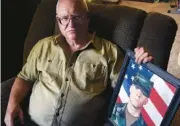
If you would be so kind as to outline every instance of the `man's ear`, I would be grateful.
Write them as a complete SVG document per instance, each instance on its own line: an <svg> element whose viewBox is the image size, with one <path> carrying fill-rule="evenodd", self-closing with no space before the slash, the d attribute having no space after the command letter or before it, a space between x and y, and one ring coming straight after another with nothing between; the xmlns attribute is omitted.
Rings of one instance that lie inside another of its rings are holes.
<svg viewBox="0 0 180 126"><path fill-rule="evenodd" d="M88 17L87 20L88 25L89 25L90 19Z"/></svg>
<svg viewBox="0 0 180 126"><path fill-rule="evenodd" d="M91 12L87 12L87 18L89 24L90 19L92 16Z"/></svg>
<svg viewBox="0 0 180 126"><path fill-rule="evenodd" d="M87 13L87 20L89 24L90 18L89 13Z"/></svg>
<svg viewBox="0 0 180 126"><path fill-rule="evenodd" d="M148 98L146 98L144 104L145 106L148 102Z"/></svg>

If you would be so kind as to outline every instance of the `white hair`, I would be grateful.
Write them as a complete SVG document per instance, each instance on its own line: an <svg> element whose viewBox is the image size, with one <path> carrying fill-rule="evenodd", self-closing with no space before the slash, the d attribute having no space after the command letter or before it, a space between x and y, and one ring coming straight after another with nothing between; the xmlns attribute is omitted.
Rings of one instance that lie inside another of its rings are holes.
<svg viewBox="0 0 180 126"><path fill-rule="evenodd" d="M71 0L74 1L78 2L76 1L81 2L82 2L82 5L84 5L83 7L87 13L88 11L88 6L86 0ZM63 0L58 0L56 6L56 12L57 10L57 9L59 5L59 3Z"/></svg>

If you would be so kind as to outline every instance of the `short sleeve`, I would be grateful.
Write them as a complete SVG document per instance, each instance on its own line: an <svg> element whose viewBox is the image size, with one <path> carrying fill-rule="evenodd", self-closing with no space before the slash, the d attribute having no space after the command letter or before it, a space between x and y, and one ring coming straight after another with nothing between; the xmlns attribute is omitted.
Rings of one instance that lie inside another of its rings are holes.
<svg viewBox="0 0 180 126"><path fill-rule="evenodd" d="M112 45L110 48L110 49L109 53L110 51L109 57L110 55L110 63L109 61L110 67L110 71L109 69L110 73L110 76L111 86L114 88L117 82L118 76L124 59L124 53L120 48L115 45Z"/></svg>
<svg viewBox="0 0 180 126"><path fill-rule="evenodd" d="M32 49L27 59L27 61L25 65L24 65L22 69L17 76L18 77L26 81L31 84L38 78L38 72L37 68L38 56L37 49L38 51L38 44L36 44Z"/></svg>

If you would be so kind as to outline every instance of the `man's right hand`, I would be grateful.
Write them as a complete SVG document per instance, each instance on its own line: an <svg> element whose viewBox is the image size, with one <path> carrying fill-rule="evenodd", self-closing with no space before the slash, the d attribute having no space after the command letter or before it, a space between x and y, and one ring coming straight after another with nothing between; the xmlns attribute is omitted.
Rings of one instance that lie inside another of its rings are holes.
<svg viewBox="0 0 180 126"><path fill-rule="evenodd" d="M15 81L12 87L9 99L7 108L5 117L4 119L6 126L14 126L14 122L16 118L17 119L21 122L22 126L24 123L24 119L23 112L19 105L19 104L22 100L27 94L32 87L32 85L27 83L27 82L22 79L17 77L15 80Z"/></svg>
<svg viewBox="0 0 180 126"><path fill-rule="evenodd" d="M14 121L16 117L19 118L22 125L24 124L24 119L23 112L19 105L17 105L13 107L8 106L5 117L4 121L6 125L7 126L14 126Z"/></svg>

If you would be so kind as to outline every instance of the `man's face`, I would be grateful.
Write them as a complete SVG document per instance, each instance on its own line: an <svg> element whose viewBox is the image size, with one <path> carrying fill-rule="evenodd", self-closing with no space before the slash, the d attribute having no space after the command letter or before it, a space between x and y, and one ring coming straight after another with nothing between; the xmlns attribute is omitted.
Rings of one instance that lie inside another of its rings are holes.
<svg viewBox="0 0 180 126"><path fill-rule="evenodd" d="M136 108L142 108L144 104L145 105L148 101L148 99L143 93L140 89L133 84L132 84L130 88L130 103Z"/></svg>
<svg viewBox="0 0 180 126"><path fill-rule="evenodd" d="M58 5L56 11L57 15L56 16L60 30L64 37L69 40L77 40L83 38L88 32L88 19L86 11L84 8L83 4L78 2L72 2L77 0L62 0Z"/></svg>

